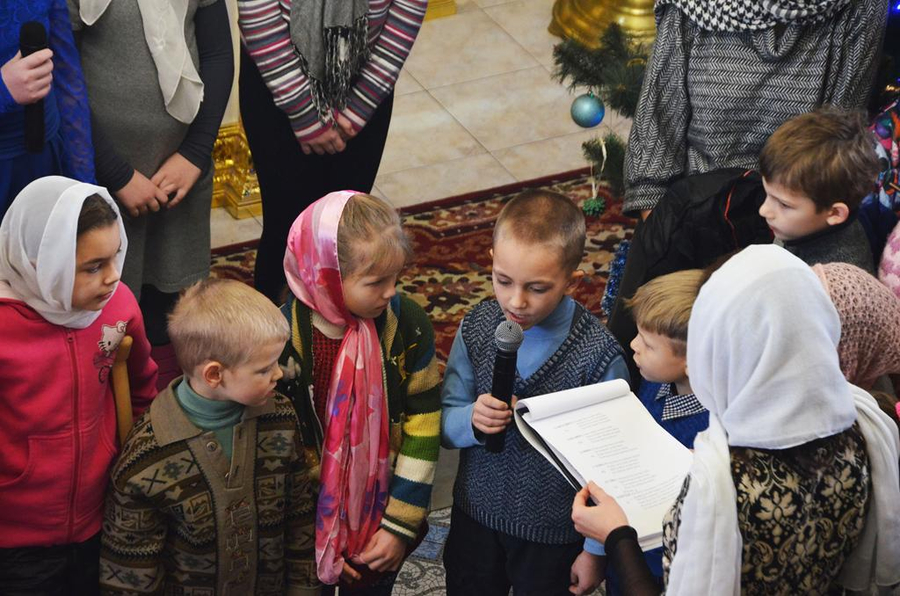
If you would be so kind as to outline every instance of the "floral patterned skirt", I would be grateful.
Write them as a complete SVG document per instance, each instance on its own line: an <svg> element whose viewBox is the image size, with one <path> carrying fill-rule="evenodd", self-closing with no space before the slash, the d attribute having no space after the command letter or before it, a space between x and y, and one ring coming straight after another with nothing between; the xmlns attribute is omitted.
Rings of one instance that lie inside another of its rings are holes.
<svg viewBox="0 0 900 596"><path fill-rule="evenodd" d="M737 495L738 522L743 542L741 581L742 594L784 595L803 593L828 594L848 554L855 547L865 522L870 489L869 468L864 439L855 425L846 431L787 450L768 450L745 448L731 448L731 467ZM664 522L663 565L667 583L669 570L677 545L677 535L681 520L681 508L689 487L689 476Z"/></svg>

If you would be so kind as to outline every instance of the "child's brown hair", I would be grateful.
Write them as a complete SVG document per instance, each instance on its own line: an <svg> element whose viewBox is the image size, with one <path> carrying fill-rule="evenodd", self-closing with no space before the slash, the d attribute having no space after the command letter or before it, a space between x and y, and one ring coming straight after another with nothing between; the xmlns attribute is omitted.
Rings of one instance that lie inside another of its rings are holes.
<svg viewBox="0 0 900 596"><path fill-rule="evenodd" d="M776 183L796 192L800 192L814 202L819 213L839 202L845 203L851 210L857 209L863 198L872 192L880 167L874 147L874 140L867 128L865 116L859 111L845 112L827 106L814 111L797 116L782 124L768 139L759 157L759 171L767 181Z"/></svg>
<svg viewBox="0 0 900 596"><path fill-rule="evenodd" d="M657 277L638 288L633 297L625 300L625 304L632 312L637 326L646 330L669 338L672 342L672 350L676 355L683 356L686 352L688 325L693 305L699 292L705 271L698 269L688 269Z"/></svg>
<svg viewBox="0 0 900 596"><path fill-rule="evenodd" d="M85 233L96 229L103 228L116 222L118 218L116 212L110 204L101 196L97 194L92 194L83 201L82 206L77 222L77 238Z"/></svg>
<svg viewBox="0 0 900 596"><path fill-rule="evenodd" d="M347 277L354 274L368 275L381 270L390 268L394 264L404 264L412 255L411 245L402 227L401 219L395 209L380 199L359 192L349 199L342 211L338 227L337 240L339 265L342 277Z"/></svg>
<svg viewBox="0 0 900 596"><path fill-rule="evenodd" d="M554 245L560 249L562 265L569 273L577 269L582 260L586 238L586 227L584 215L579 207L570 199L564 195L552 191L530 190L521 193L508 202L502 210L495 225L493 236L493 245L505 234L510 234L518 240L529 243L546 243Z"/></svg>

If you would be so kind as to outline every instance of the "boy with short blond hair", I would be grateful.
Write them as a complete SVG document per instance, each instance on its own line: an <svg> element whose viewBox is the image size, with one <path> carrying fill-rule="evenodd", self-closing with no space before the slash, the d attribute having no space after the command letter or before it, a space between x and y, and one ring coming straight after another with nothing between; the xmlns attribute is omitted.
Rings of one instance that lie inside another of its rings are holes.
<svg viewBox="0 0 900 596"><path fill-rule="evenodd" d="M519 433L508 405L489 394L496 351L493 332L502 321L511 320L523 327L525 339L517 353L517 377L513 393L520 399L628 376L620 346L601 323L568 295L584 273L577 270L585 245L585 223L581 211L569 198L554 192L528 191L512 199L502 210L494 230L492 279L496 298L477 305L462 321L449 356L442 394L442 440L445 447L461 449L450 532L444 552L448 595L507 594L511 585L515 593L548 596L590 592L603 576L599 558L583 549L583 541L570 519L573 490L567 482ZM484 448L485 438L506 429L503 452L494 455Z"/></svg>
<svg viewBox="0 0 900 596"><path fill-rule="evenodd" d="M184 374L162 391L132 429L113 472L103 527L101 554L101 586L104 593L319 594L313 557L314 488L302 455L297 417L288 399L272 392L282 374L277 361L289 336L288 324L276 306L252 288L236 281L208 279L187 289L169 317L169 333Z"/></svg>
<svg viewBox="0 0 900 596"><path fill-rule="evenodd" d="M704 279L704 270L691 269L660 276L641 286L631 299L626 300L626 307L630 308L637 324L638 334L631 343L635 362L644 380L639 391L641 401L661 426L688 448L692 448L695 435L708 426L708 413L693 394L689 382L686 356L688 324L694 302Z"/></svg>
<svg viewBox="0 0 900 596"><path fill-rule="evenodd" d="M871 133L867 130L865 116L858 112L845 112L830 108L821 108L786 121L776 130L766 143L759 157L759 168L767 195L759 213L768 223L777 242L809 264L833 262L847 262L874 273L872 250L863 227L857 218L858 209L864 197L872 192L880 168Z"/></svg>

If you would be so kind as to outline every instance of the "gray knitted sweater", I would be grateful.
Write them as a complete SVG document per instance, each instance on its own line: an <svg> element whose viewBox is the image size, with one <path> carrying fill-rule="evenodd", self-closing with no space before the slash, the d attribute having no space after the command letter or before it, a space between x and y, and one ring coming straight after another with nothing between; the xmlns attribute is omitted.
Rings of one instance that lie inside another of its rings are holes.
<svg viewBox="0 0 900 596"><path fill-rule="evenodd" d="M527 541L549 544L570 544L582 540L571 520L571 505L575 492L561 474L522 437L513 423L506 432L503 452L494 455L481 446L461 449L459 469L454 489L454 504L484 526ZM517 375L514 394L522 398L554 392L599 382L612 360L622 353L618 343L599 321L580 305L576 306L569 334L555 353L534 373L525 380ZM493 332L504 316L497 302L493 300L478 304L463 320L460 331L474 369L477 395L490 392L496 352Z"/></svg>
<svg viewBox="0 0 900 596"><path fill-rule="evenodd" d="M838 262L852 264L874 275L875 271L873 256L868 239L862 224L854 217L842 224L828 227L824 230L796 240L782 242L784 248L805 262L810 265Z"/></svg>
<svg viewBox="0 0 900 596"><path fill-rule="evenodd" d="M787 25L784 29L727 32L703 30L674 5L659 6L657 12L657 37L646 71L637 110L628 143L625 166L626 187L624 209L630 213L653 208L674 180L689 174L730 167L756 168L758 154L771 133L786 120L824 104L848 108L865 106L872 85L886 25L889 0L852 0L849 6L825 22Z"/></svg>

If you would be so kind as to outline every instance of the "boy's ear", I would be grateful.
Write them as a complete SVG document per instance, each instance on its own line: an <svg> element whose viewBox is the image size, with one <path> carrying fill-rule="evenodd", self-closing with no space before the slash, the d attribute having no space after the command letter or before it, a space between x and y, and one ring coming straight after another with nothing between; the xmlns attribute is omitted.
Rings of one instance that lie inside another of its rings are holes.
<svg viewBox="0 0 900 596"><path fill-rule="evenodd" d="M585 276L585 272L581 269L577 269L573 271L568 282L567 292L570 292L574 290Z"/></svg>
<svg viewBox="0 0 900 596"><path fill-rule="evenodd" d="M688 365L686 363L685 365L685 374L684 372L685 377L689 378L690 377Z"/></svg>
<svg viewBox="0 0 900 596"><path fill-rule="evenodd" d="M829 210L829 212L826 221L830 226L838 225L846 221L849 216L850 212L848 205L842 202L833 203Z"/></svg>
<svg viewBox="0 0 900 596"><path fill-rule="evenodd" d="M224 367L219 361L208 361L203 364L200 373L200 375L204 383L214 390L216 388L222 383Z"/></svg>
<svg viewBox="0 0 900 596"><path fill-rule="evenodd" d="M493 258L493 248L490 248L489 250L489 254L492 260Z"/></svg>

